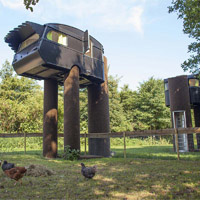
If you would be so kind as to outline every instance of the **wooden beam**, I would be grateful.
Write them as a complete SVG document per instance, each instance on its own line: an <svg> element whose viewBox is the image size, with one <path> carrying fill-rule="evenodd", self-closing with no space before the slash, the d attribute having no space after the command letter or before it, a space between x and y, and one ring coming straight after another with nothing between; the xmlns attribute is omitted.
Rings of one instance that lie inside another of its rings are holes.
<svg viewBox="0 0 200 200"><path fill-rule="evenodd" d="M133 132L125 131L126 137L132 137L151 136L156 136L175 135L174 128L173 128L169 129L152 130L136 131L131 131ZM112 137L112 138L116 137L120 137L123 138L123 133L125 132L118 132L114 133L94 133L84 134L86 133L80 134L80 137L86 138L84 137L93 138L107 138ZM178 134L187 134L200 133L200 127L197 127L193 128L178 128ZM18 137L24 137L24 133L0 133L0 138L3 137L7 138ZM41 133L26 133L26 137L41 137L44 135ZM64 136L63 133L59 133L58 136L58 137L62 137Z"/></svg>
<svg viewBox="0 0 200 200"><path fill-rule="evenodd" d="M177 128L174 129L175 133L175 139L176 147L177 155L177 159L180 160L179 148L178 137L178 132Z"/></svg>

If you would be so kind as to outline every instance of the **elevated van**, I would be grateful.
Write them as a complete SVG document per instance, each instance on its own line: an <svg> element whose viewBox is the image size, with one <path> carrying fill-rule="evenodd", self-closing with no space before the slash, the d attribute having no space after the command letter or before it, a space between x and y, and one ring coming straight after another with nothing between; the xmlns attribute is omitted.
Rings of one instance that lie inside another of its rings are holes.
<svg viewBox="0 0 200 200"><path fill-rule="evenodd" d="M78 66L80 71L80 86L85 87L91 84L99 84L104 82L104 67L103 56L104 50L102 44L96 40L96 39L89 35L87 30L84 32L76 28L67 25L50 23L42 25L27 21L8 33L5 38L5 42L13 49L15 53L12 65L18 75L24 76L40 80L50 79L49 78L57 80L60 85L63 85L64 74L68 73L73 66Z"/></svg>

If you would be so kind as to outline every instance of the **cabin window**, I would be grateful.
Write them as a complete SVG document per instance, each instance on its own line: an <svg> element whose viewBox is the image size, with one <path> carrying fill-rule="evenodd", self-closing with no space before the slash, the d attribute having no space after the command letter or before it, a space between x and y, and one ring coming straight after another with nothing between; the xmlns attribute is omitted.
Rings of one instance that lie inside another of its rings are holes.
<svg viewBox="0 0 200 200"><path fill-rule="evenodd" d="M199 87L199 80L197 79L189 79L189 86L194 86Z"/></svg>
<svg viewBox="0 0 200 200"><path fill-rule="evenodd" d="M21 43L19 50L20 51L27 47L28 46L35 42L39 39L39 34L36 33Z"/></svg>
<svg viewBox="0 0 200 200"><path fill-rule="evenodd" d="M47 39L63 45L66 46L67 46L67 36L64 34L54 31L50 31L49 33L48 31L47 38Z"/></svg>

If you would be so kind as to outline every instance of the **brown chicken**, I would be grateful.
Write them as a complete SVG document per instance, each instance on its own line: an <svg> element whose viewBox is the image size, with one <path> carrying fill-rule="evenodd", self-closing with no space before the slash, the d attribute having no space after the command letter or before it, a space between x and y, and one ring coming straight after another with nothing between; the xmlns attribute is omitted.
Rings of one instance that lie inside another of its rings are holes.
<svg viewBox="0 0 200 200"><path fill-rule="evenodd" d="M15 184L20 180L20 182L22 185L22 181L20 179L24 176L24 175L27 170L25 167L14 167L14 168L7 170L4 171L5 174L12 179L13 179L17 182L13 185L17 185Z"/></svg>

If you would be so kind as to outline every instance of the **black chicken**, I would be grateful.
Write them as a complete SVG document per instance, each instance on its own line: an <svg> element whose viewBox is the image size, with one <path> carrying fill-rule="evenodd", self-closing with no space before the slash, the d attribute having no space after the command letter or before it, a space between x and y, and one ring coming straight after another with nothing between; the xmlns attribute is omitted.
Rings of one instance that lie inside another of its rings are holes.
<svg viewBox="0 0 200 200"><path fill-rule="evenodd" d="M96 172L97 172L97 170L96 166L90 167L85 167L85 166L82 162L81 164L82 168L81 171L82 175L86 178L90 179L94 177Z"/></svg>
<svg viewBox="0 0 200 200"><path fill-rule="evenodd" d="M8 163L7 161L4 161L2 167L2 169L3 171L11 169L15 167L16 166L12 163Z"/></svg>

